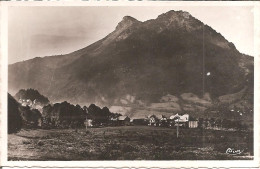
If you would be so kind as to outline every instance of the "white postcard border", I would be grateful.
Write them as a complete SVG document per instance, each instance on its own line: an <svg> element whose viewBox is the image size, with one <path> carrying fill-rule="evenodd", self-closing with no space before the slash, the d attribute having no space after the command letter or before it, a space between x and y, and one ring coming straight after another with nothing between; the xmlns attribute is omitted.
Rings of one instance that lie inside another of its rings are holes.
<svg viewBox="0 0 260 169"><path fill-rule="evenodd" d="M260 103L260 97L258 93L260 90L260 78L259 74L260 70L259 68L260 64L259 56L260 44L259 24L260 18L260 2L253 2L248 1L244 2L238 1L213 2L201 1L174 1L170 2L160 1L107 1L81 1L42 1L38 2L32 1L18 2L20 1L4 2L0 2L1 12L1 44L0 71L1 75L0 80L1 100L0 104L1 120L0 118L1 126L1 162L0 160L1 166L7 166L11 167L15 166L26 167L122 167L149 168L157 167L161 168L178 167L192 167L194 168L201 167L259 167L259 120L260 107L258 103ZM254 140L254 160L238 160L230 161L232 160L214 161L208 160L192 161L188 160L180 161L175 160L169 161L7 161L7 93L8 89L7 82L8 73L7 69L8 61L8 20L8 7L13 6L170 6L168 5L181 6L254 6L254 23L255 21L254 30L254 62L255 66L254 77Z"/></svg>

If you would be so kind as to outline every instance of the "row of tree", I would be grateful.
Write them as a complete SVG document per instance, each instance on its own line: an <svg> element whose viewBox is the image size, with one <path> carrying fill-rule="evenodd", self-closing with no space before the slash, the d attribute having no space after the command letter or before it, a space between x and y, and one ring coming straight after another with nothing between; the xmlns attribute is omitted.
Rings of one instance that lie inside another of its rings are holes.
<svg viewBox="0 0 260 169"><path fill-rule="evenodd" d="M79 127L84 125L84 123L86 116L86 111L85 111L78 105L75 106L65 101L66 102L58 103L57 103L53 105L49 104L49 105L43 107L42 117L43 121L43 125L49 127L60 127L64 128L71 127Z"/></svg>
<svg viewBox="0 0 260 169"><path fill-rule="evenodd" d="M110 112L110 111L107 107L103 107L102 109L94 104L91 104L88 108L87 106L83 106L82 108L78 105L75 106L65 101L61 103L57 103L53 105L49 104L49 105L43 107L42 117L44 126L52 127L71 128L83 127L84 126L84 122L86 119L90 119L93 121L93 125L108 124L111 118L120 116L122 114L114 113Z"/></svg>
<svg viewBox="0 0 260 169"><path fill-rule="evenodd" d="M111 118L118 118L121 114L109 112L111 111L106 107L101 108L92 103L89 107L85 106L81 107L80 105L74 105L69 103L65 101L61 103L49 104L45 105L42 109L42 114L40 111L29 106L23 106L14 98L8 93L8 133L12 133L18 131L22 128L33 128L37 127L52 128L74 128L83 127L86 119L91 119L94 125L108 124ZM20 90L16 96L16 97L26 99L35 99L35 97L31 97L36 93L37 97L39 99L40 94L37 94L39 92L32 89L26 90ZM48 99L46 99L46 104Z"/></svg>

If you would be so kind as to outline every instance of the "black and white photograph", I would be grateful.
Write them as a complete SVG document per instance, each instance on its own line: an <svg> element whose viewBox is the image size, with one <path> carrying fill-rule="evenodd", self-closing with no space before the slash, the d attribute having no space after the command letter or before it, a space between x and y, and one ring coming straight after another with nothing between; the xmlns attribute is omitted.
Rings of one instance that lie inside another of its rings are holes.
<svg viewBox="0 0 260 169"><path fill-rule="evenodd" d="M257 53L256 46L256 9L253 3L244 5L201 5L174 5L174 3L166 3L162 5L134 5L55 6L11 5L7 7L7 36L6 81L7 87L5 92L7 112L1 112L6 116L6 133L7 162L36 161L151 161L209 161L226 161L239 162L256 160L255 128L257 128L255 107L254 72L254 61Z"/></svg>

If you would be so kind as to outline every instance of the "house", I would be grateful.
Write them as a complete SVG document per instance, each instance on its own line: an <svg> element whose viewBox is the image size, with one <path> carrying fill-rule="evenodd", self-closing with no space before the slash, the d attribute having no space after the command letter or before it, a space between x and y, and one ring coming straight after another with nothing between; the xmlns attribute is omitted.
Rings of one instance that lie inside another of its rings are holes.
<svg viewBox="0 0 260 169"><path fill-rule="evenodd" d="M198 128L198 121L189 121L189 128Z"/></svg>
<svg viewBox="0 0 260 169"><path fill-rule="evenodd" d="M84 123L86 127L86 129L90 127L93 127L93 120L89 119L86 119Z"/></svg>
<svg viewBox="0 0 260 169"><path fill-rule="evenodd" d="M178 122L176 121L181 122L188 122L189 120L189 115L188 114L180 115L178 113L175 115L170 116L170 119L175 121Z"/></svg>
<svg viewBox="0 0 260 169"><path fill-rule="evenodd" d="M111 117L110 116L109 123L108 125L111 126L117 126L118 124L118 117L113 117L115 116Z"/></svg>
<svg viewBox="0 0 260 169"><path fill-rule="evenodd" d="M157 115L156 117L161 121L167 121L167 117L163 115Z"/></svg>
<svg viewBox="0 0 260 169"><path fill-rule="evenodd" d="M130 125L130 118L127 116L119 116L118 119L118 125L124 126L129 125Z"/></svg>
<svg viewBox="0 0 260 169"><path fill-rule="evenodd" d="M154 115L150 115L152 116L148 116L149 121L148 124L150 126L158 126L159 124L159 119Z"/></svg>
<svg viewBox="0 0 260 169"><path fill-rule="evenodd" d="M168 126L167 121L167 120L166 116L162 115L158 115L157 118L159 121L159 126L164 126L164 127Z"/></svg>
<svg viewBox="0 0 260 169"><path fill-rule="evenodd" d="M188 126L189 119L189 115L188 114L180 115L178 113L175 115L170 116L170 126L178 126L176 125L180 126L184 126L182 127Z"/></svg>
<svg viewBox="0 0 260 169"><path fill-rule="evenodd" d="M41 113L43 111L43 107L39 102L38 103L36 99L33 101L32 101L29 99L19 99L19 103L23 106L25 107L28 106L33 109L36 109L40 111Z"/></svg>
<svg viewBox="0 0 260 169"><path fill-rule="evenodd" d="M25 106L30 106L30 108L33 104L33 102L29 99L21 99L20 97L19 102L19 104L20 102L22 106L27 107Z"/></svg>
<svg viewBox="0 0 260 169"><path fill-rule="evenodd" d="M118 121L118 117L112 117L111 116L110 121Z"/></svg>
<svg viewBox="0 0 260 169"><path fill-rule="evenodd" d="M177 122L177 120L180 124L180 122L184 123L189 121L189 115L187 114L183 114L185 115L179 116L179 121L178 119L174 120Z"/></svg>

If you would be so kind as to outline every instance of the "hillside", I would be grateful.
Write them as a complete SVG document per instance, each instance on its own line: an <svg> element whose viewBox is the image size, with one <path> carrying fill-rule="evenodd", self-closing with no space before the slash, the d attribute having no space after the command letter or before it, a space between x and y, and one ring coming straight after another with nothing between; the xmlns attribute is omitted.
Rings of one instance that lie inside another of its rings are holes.
<svg viewBox="0 0 260 169"><path fill-rule="evenodd" d="M232 43L228 42L223 36L188 13L183 11L169 11L154 19L141 22L129 16L125 16L113 32L102 39L85 48L66 55L38 58L9 65L9 92L13 93L24 88L34 88L54 102L68 101L75 104L88 105L92 103L107 106L115 112L129 115L133 117L144 116L154 113L160 113L164 114L181 111L201 112L215 105L220 105L222 100L228 100L226 96L230 95L241 92L232 104L242 101L248 100L247 106L252 109L253 103L253 57L241 54Z"/></svg>

